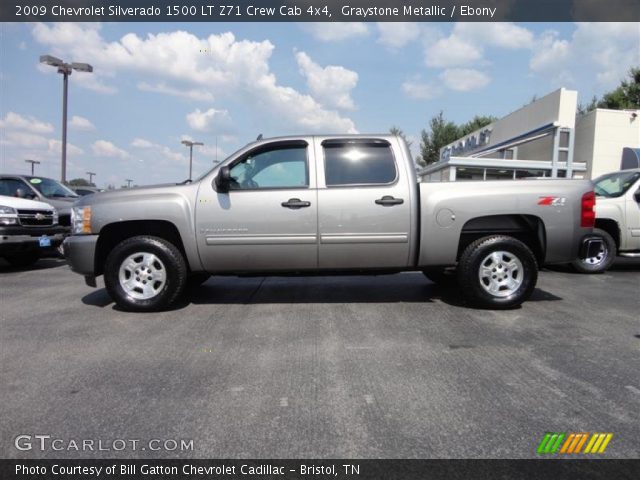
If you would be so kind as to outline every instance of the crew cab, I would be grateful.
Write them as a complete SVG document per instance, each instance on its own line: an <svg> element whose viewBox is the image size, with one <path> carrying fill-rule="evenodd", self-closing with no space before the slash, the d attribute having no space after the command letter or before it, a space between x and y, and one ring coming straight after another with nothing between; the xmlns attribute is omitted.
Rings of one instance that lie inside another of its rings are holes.
<svg viewBox="0 0 640 480"><path fill-rule="evenodd" d="M634 258L640 258L640 169L629 169L603 175L594 180L596 199L596 217L594 234L602 238L602 243L596 254L583 259L576 259L573 263L574 268L583 273L600 273L606 271L614 262L616 255Z"/></svg>
<svg viewBox="0 0 640 480"><path fill-rule="evenodd" d="M72 213L72 236L65 240L65 254L72 270L85 276L88 285L96 286L96 276L104 275L105 288L118 305L126 310L147 311L168 308L188 285L204 281L210 274L237 275L367 273L422 271L430 278L440 282L447 267L454 267L461 292L468 301L479 306L502 308L517 306L530 296L536 285L538 266L549 263L568 263L599 248L599 240L592 238L594 194L590 180L495 181L460 183L419 183L407 144L395 135L329 135L325 136L293 136L259 140L249 144L193 182L122 190L83 197L75 203Z"/></svg>
<svg viewBox="0 0 640 480"><path fill-rule="evenodd" d="M68 230L58 224L58 214L55 208L46 203L8 196L0 195L0 256L13 266L21 267L33 264L45 253L53 253L56 248L61 245Z"/></svg>

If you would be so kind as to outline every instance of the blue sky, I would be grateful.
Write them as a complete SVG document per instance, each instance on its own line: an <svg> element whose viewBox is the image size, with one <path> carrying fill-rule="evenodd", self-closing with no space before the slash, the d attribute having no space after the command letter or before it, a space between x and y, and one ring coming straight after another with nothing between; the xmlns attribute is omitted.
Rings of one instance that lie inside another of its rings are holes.
<svg viewBox="0 0 640 480"><path fill-rule="evenodd" d="M576 89L584 103L616 86L631 66L640 64L640 24L498 23L418 24L334 23L304 24L290 23L172 23L36 24L0 23L0 172L28 172L27 158L42 161L36 171L44 176L59 177L60 157L62 79L52 67L37 64L40 54L51 54L68 61L92 63L94 74L75 73L71 76L69 97L68 178L86 177L85 171L95 171L98 186L122 185L126 177L141 185L184 180L188 175L188 150L179 143L184 138L203 142L206 146L194 149L194 177L260 134L271 136L301 133L385 132L393 125L401 127L417 147L420 130L442 109L448 119L463 123L477 114L503 116L538 97L561 87Z"/></svg>

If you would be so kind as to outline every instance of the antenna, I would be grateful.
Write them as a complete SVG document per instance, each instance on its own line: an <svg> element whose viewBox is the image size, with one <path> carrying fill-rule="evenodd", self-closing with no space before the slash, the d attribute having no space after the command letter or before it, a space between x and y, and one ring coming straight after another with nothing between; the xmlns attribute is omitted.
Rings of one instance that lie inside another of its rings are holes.
<svg viewBox="0 0 640 480"><path fill-rule="evenodd" d="M261 140L263 138L263 134L261 134L263 133L259 134L256 140L257 141Z"/></svg>

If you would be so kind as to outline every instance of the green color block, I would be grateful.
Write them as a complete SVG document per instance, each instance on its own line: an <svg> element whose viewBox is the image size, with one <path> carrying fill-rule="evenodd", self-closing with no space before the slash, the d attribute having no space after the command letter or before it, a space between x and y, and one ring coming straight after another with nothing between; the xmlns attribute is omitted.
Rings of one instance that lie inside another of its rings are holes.
<svg viewBox="0 0 640 480"><path fill-rule="evenodd" d="M560 433L553 447L552 448L550 453L556 453L562 444L562 442L565 438L566 434L564 433Z"/></svg>
<svg viewBox="0 0 640 480"><path fill-rule="evenodd" d="M545 448L548 442L552 435L552 433L545 433L545 434L542 440L537 449L537 453L540 454L546 453Z"/></svg>

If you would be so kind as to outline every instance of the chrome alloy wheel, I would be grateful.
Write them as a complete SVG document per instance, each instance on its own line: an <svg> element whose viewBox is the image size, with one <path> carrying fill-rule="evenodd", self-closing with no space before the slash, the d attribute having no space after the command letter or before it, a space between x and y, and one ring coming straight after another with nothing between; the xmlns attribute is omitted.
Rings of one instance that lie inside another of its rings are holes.
<svg viewBox="0 0 640 480"><path fill-rule="evenodd" d="M497 251L490 254L484 258L480 265L479 273L478 273L481 286L490 294L496 297L508 297L518 290L523 281L523 266L520 260L513 253L505 251Z"/></svg>
<svg viewBox="0 0 640 480"><path fill-rule="evenodd" d="M586 258L582 260L585 264L594 266L599 265L607 259L608 251L605 242L603 241L600 249L596 255L592 257Z"/></svg>
<svg viewBox="0 0 640 480"><path fill-rule="evenodd" d="M137 252L127 257L122 263L119 270L119 281L120 285L127 294L135 299L142 300L146 300L154 297L161 292L166 283L167 275L165 266L157 256L151 253Z"/></svg>

